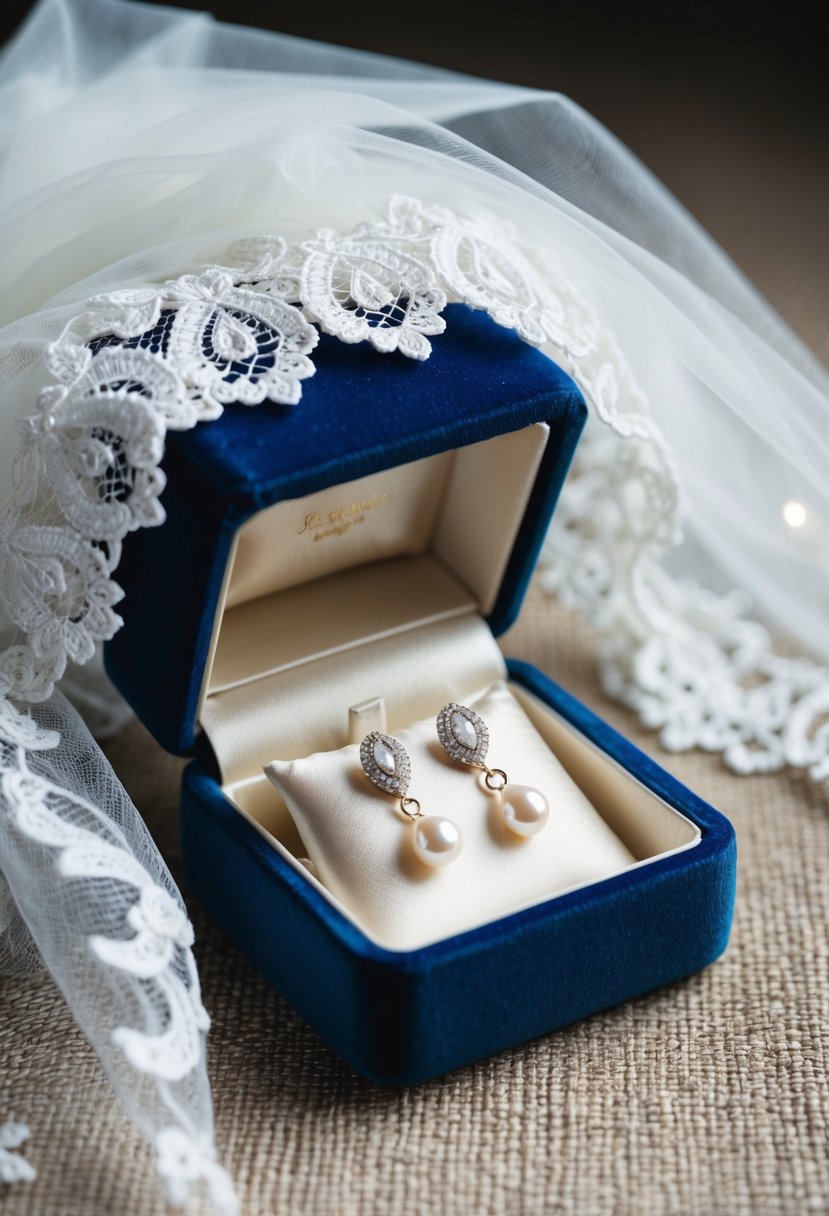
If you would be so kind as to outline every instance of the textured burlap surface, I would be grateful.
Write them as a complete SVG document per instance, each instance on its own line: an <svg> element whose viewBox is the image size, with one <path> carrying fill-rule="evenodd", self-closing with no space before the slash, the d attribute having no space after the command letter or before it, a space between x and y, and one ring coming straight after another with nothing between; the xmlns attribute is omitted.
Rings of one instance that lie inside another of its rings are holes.
<svg viewBox="0 0 829 1216"><path fill-rule="evenodd" d="M776 1216L829 1211L829 946L829 795L793 775L741 779L726 772L717 757L665 755L627 712L608 706L599 693L586 631L535 591L505 649L531 659L592 705L734 820L739 839L739 891L732 942L724 958L702 974L448 1077L401 1092L387 1092L357 1077L317 1039L196 906L192 906L205 1002L214 1020L209 1047L220 1153L238 1182L245 1216L620 1216ZM155 1190L150 1151L126 1123L93 1056L48 977L0 984L0 1108L32 1124L28 1156L40 1172L37 1183L0 1190L2 1216L154 1216L166 1211ZM179 767L134 723L108 749L113 763L178 875L177 792Z"/></svg>

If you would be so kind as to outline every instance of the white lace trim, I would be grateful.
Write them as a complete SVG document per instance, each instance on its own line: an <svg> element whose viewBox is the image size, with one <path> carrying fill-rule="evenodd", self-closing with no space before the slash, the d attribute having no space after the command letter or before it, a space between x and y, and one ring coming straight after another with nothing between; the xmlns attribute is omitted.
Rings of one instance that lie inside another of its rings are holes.
<svg viewBox="0 0 829 1216"><path fill-rule="evenodd" d="M134 1069L156 1079L159 1098L173 1117L186 1122L169 1084L182 1080L201 1063L209 1019L201 1001L197 970L192 952L193 929L181 904L151 877L131 852L115 823L90 803L29 770L25 745L0 745L0 812L10 828L54 853L56 874L65 880L106 880L111 902L126 910L122 921L106 933L91 934L85 939L88 949L129 997L131 1006L140 1011L141 1026L116 1026L110 1037ZM175 1131L178 1155L168 1153L158 1167L173 1201L184 1202L194 1182L205 1181L217 1211L226 1216L235 1213L232 1185L212 1156L212 1148L195 1129L180 1125L167 1128L167 1143ZM27 746L36 750L54 743L54 739L42 734L29 740ZM184 1145L190 1146L178 1174L174 1167L184 1159ZM80 823L79 811L91 826Z"/></svg>
<svg viewBox="0 0 829 1216"><path fill-rule="evenodd" d="M589 428L555 519L542 568L543 584L581 611L600 632L601 671L606 691L635 708L645 724L658 728L665 747L717 749L738 772L767 771L790 763L820 778L829 773L828 672L811 664L774 657L766 631L741 616L738 599L713 596L669 579L658 561L679 538L682 498L674 463L621 351L549 252L526 248L506 224L395 196L384 219L343 235L326 228L294 246L269 236L241 241L228 251L228 264L157 286L94 298L47 353L53 378L27 425L13 498L0 517L0 603L22 636L0 656L0 695L29 702L47 697L71 658L83 663L121 624L114 608L122 594L112 576L127 531L160 523L164 433L218 416L227 401L297 403L320 328L347 342L369 342L379 351L426 359L448 298L468 303L556 356L579 384L605 430ZM45 511L60 523L37 523Z"/></svg>
<svg viewBox="0 0 829 1216"><path fill-rule="evenodd" d="M186 1204L194 1188L203 1182L207 1187L213 1208L221 1216L237 1216L239 1204L228 1174L217 1162L212 1142L207 1138L190 1135L177 1126L170 1126L157 1133L154 1143L156 1154L156 1170L169 1202L178 1206Z"/></svg>
<svg viewBox="0 0 829 1216"><path fill-rule="evenodd" d="M659 513L668 478L655 477L647 446L626 444L621 448L608 433L588 428L577 453L572 476L564 488L539 566L542 585L583 616L597 630L601 683L608 696L634 708L645 726L658 730L661 743L670 752L697 748L722 754L729 769L744 775L777 771L788 765L806 770L815 782L829 777L829 671L809 661L775 655L767 630L745 617L745 595L715 596L694 584L671 578L659 565L659 558L672 542L672 528L679 521L676 508Z"/></svg>
<svg viewBox="0 0 829 1216"><path fill-rule="evenodd" d="M29 1139L30 1135L29 1129L25 1124L16 1122L0 1123L0 1182L8 1184L16 1182L32 1182L37 1178L36 1170L20 1153L13 1151L17 1149Z"/></svg>

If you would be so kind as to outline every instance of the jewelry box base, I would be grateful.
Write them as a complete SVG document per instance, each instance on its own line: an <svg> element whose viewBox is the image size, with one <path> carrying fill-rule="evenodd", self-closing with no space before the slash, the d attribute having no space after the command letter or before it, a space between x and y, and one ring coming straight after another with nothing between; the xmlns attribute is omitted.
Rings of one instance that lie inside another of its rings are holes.
<svg viewBox="0 0 829 1216"><path fill-rule="evenodd" d="M509 663L510 680L540 700L659 799L685 816L701 833L694 847L664 856L600 882L561 895L474 930L413 951L389 951L371 940L265 838L226 797L208 763L196 759L184 772L182 804L183 850L188 887L266 978L337 1053L363 1075L388 1087L416 1084L520 1044L700 970L721 955L729 936L735 891L736 849L733 829L727 820L530 664Z"/></svg>

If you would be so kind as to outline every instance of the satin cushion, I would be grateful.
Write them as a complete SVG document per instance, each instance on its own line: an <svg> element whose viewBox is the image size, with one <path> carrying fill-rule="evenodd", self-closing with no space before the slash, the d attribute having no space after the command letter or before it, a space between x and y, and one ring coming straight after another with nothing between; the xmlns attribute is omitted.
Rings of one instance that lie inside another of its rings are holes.
<svg viewBox="0 0 829 1216"><path fill-rule="evenodd" d="M446 817L459 827L464 840L461 855L444 869L428 869L413 856L412 825L398 809L398 801L373 787L362 771L356 744L292 761L273 761L264 770L284 799L323 885L369 937L390 949L409 950L473 929L577 886L596 882L622 871L636 860L563 768L505 684L500 681L469 703L490 728L490 763L504 769L514 783L537 787L551 807L549 823L538 835L523 839L506 830L500 815L500 796L487 792L477 772L447 758L437 739L434 718L423 719L395 735L409 754L412 766L411 794L420 801L425 814Z"/></svg>

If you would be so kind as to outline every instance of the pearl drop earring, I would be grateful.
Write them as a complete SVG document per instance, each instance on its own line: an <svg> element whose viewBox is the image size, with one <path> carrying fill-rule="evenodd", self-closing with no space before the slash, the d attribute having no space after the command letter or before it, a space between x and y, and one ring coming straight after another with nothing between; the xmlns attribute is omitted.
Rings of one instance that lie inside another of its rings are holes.
<svg viewBox="0 0 829 1216"><path fill-rule="evenodd" d="M458 857L462 848L461 832L455 823L443 817L425 815L418 800L407 796L411 775L411 763L407 752L399 741L378 731L373 731L364 738L360 747L360 758L364 774L376 788L399 799L399 809L413 823L412 850L420 862L432 868L445 866Z"/></svg>
<svg viewBox="0 0 829 1216"><path fill-rule="evenodd" d="M516 835L526 837L537 834L543 829L549 819L549 805L544 795L537 788L510 783L507 774L501 769L488 767L485 761L489 745L489 731L482 718L468 707L455 703L448 703L439 713L436 721L438 737L448 756L452 759L479 769L485 774L484 782L488 791L499 794L501 802L501 813L505 826Z"/></svg>

